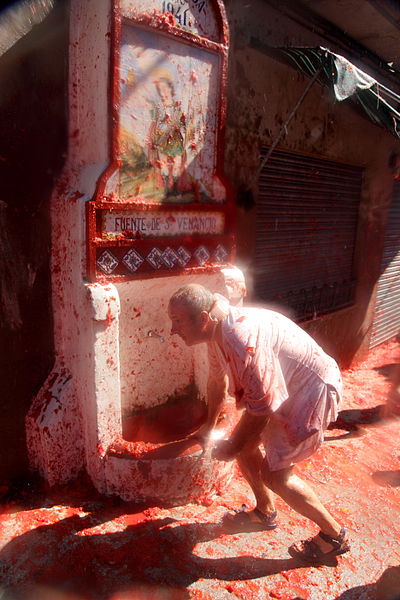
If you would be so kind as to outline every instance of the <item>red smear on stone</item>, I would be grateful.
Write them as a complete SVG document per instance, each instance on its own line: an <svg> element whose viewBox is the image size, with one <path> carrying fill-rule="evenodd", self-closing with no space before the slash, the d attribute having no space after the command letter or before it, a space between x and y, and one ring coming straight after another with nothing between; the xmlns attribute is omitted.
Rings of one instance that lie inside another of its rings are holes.
<svg viewBox="0 0 400 600"><path fill-rule="evenodd" d="M68 196L70 201L75 201L84 196L84 193L82 193L78 191L76 191L76 192Z"/></svg>
<svg viewBox="0 0 400 600"><path fill-rule="evenodd" d="M293 596L291 592L289 592L285 591L286 585L284 584L278 584L280 585L276 586L272 589L268 590L269 596L272 598L279 600L293 600Z"/></svg>
<svg viewBox="0 0 400 600"><path fill-rule="evenodd" d="M195 600L213 600L213 597L206 593L200 590L193 590L191 593L191 598Z"/></svg>
<svg viewBox="0 0 400 600"><path fill-rule="evenodd" d="M134 443L125 441L121 439L114 442L110 447L108 451L110 455L129 458L139 458L143 460L159 460L172 459L192 454L201 450L201 447L197 441L193 439L186 439L168 443L152 444L141 441Z"/></svg>
<svg viewBox="0 0 400 600"><path fill-rule="evenodd" d="M111 308L109 305L108 308L106 318L108 324L110 324L112 322L113 318Z"/></svg>

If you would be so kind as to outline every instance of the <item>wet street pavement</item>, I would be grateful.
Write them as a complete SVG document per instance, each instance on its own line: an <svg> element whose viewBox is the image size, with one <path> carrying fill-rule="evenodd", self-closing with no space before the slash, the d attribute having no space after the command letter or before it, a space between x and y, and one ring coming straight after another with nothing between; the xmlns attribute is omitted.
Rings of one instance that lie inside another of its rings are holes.
<svg viewBox="0 0 400 600"><path fill-rule="evenodd" d="M326 600L392 600L400 595L400 421L378 422L379 408L384 402L389 389L392 365L400 361L400 343L390 341L372 351L367 361L344 372L345 396L338 421L326 434L324 445L309 461L299 465L298 472L313 487L332 514L348 529L352 551L338 558L336 566L302 566L287 553L290 543L314 535L316 528L278 499L279 527L272 531L225 531L220 522L226 511L246 503L251 507L253 500L243 479L237 473L228 492L199 504L172 507L140 506L101 496L85 480L51 491L32 481L16 489L5 490L0 523L0 600L179 600L189 598L200 600Z"/></svg>

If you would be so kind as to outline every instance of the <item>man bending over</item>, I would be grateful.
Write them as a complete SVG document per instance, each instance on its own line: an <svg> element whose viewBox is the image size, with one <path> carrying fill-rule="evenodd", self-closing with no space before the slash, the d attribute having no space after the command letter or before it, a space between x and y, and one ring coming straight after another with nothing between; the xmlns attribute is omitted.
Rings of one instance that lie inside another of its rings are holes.
<svg viewBox="0 0 400 600"><path fill-rule="evenodd" d="M216 424L227 394L226 375L229 379L230 391L236 398L238 408L244 409L238 424L229 439L217 442L213 454L216 459L224 461L237 460L242 473L255 494L256 508L245 515L250 521L259 522L266 529L274 529L277 525L273 491L295 510L318 525L320 532L314 537L294 544L288 549L291 555L312 564L323 563L349 550L346 531L329 513L310 486L293 473L295 463L310 457L321 445L325 429L337 416L342 384L338 366L304 330L280 313L262 308L232 307L225 298L198 284L190 284L179 289L170 299L168 311L172 324L171 333L179 335L188 346L207 342L209 357L209 377L207 389L208 411L207 421L196 434L206 440ZM260 449L261 443L265 450L265 458Z"/></svg>

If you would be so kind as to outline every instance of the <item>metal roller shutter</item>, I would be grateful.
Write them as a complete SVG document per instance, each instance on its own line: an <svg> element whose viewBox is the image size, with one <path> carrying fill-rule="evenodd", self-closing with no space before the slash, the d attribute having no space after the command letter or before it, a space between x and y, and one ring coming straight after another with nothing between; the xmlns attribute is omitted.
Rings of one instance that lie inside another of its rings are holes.
<svg viewBox="0 0 400 600"><path fill-rule="evenodd" d="M370 347L376 346L386 341L400 333L400 183L395 181L393 199L388 214L381 268L381 274L378 284L375 313L371 336Z"/></svg>
<svg viewBox="0 0 400 600"><path fill-rule="evenodd" d="M362 172L360 168L322 159L280 150L274 152L262 170L259 179L259 192L257 208L255 266L255 293L258 300L290 307L298 321L336 310L352 303L354 283L353 274L353 258L359 206ZM269 149L263 148L263 157Z"/></svg>

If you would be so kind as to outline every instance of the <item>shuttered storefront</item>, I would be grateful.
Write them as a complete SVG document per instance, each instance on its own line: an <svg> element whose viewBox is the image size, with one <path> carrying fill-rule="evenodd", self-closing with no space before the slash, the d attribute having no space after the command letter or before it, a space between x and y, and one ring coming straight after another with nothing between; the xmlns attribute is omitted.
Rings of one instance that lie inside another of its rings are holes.
<svg viewBox="0 0 400 600"><path fill-rule="evenodd" d="M260 174L257 209L254 289L257 299L265 303L289 307L297 320L303 320L340 309L352 303L355 284L353 277L353 260L359 207L362 172L361 168L322 159L280 150L273 152ZM268 149L263 150L264 157Z"/></svg>
<svg viewBox="0 0 400 600"><path fill-rule="evenodd" d="M395 182L393 198L388 214L380 276L377 289L376 305L374 319L371 336L370 347L376 346L386 341L400 333L400 182Z"/></svg>

